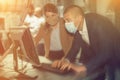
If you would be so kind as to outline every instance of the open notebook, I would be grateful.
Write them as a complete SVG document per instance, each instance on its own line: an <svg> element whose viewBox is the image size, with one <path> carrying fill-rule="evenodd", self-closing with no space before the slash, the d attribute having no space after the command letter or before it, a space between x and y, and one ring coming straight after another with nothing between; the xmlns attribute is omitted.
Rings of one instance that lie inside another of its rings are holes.
<svg viewBox="0 0 120 80"><path fill-rule="evenodd" d="M38 57L36 49L32 38L31 34L29 30L29 28L12 28L10 29L11 39L18 45L19 45L22 51L25 56L34 67L38 68L42 69L41 68L52 72L61 73L66 73L66 71L62 71L58 69L54 68L51 67L51 63L53 62L44 57Z"/></svg>

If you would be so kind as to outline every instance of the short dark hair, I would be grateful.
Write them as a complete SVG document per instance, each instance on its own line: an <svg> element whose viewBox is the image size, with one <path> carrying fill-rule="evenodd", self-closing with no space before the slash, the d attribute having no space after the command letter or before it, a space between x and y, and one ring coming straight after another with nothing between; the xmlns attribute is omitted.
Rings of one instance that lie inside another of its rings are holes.
<svg viewBox="0 0 120 80"><path fill-rule="evenodd" d="M77 15L77 13L83 16L84 16L84 12L82 8L80 6L74 5L72 5L68 7L64 10L64 14L70 11L73 13L76 13Z"/></svg>
<svg viewBox="0 0 120 80"><path fill-rule="evenodd" d="M46 14L44 13L49 12L58 13L58 10L56 6L55 5L51 3L47 3L43 8L43 13Z"/></svg>

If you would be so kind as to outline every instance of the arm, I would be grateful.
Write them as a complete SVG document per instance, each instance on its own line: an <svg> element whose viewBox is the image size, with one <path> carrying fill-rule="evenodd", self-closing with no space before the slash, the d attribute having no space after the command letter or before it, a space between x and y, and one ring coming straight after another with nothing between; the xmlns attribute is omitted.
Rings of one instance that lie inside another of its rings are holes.
<svg viewBox="0 0 120 80"><path fill-rule="evenodd" d="M74 36L74 38L72 46L65 59L64 57L62 60L57 60L53 62L52 66L58 68L59 68L66 63L66 67L64 69L67 67L67 63L74 62L77 54L80 49L81 44L80 41L81 36L80 35L78 31Z"/></svg>
<svg viewBox="0 0 120 80"><path fill-rule="evenodd" d="M112 49L111 45L108 45L107 42L103 45L101 43L101 48L98 53L95 54L97 55L92 58L91 59L88 63L85 64L85 66L87 69L87 73L88 75L92 73L94 71L98 69L102 66L105 66L111 59L113 55ZM110 43L109 42L109 44L110 44Z"/></svg>
<svg viewBox="0 0 120 80"><path fill-rule="evenodd" d="M34 38L35 45L37 45L43 36L42 35L44 34L43 31L44 28L43 27L44 27L42 23L41 26L41 27L40 27L38 32Z"/></svg>
<svg viewBox="0 0 120 80"><path fill-rule="evenodd" d="M69 61L70 59L70 62L74 62L77 54L79 52L81 45L81 34L80 36L79 32L75 32L77 33L75 34L72 46L66 57Z"/></svg>

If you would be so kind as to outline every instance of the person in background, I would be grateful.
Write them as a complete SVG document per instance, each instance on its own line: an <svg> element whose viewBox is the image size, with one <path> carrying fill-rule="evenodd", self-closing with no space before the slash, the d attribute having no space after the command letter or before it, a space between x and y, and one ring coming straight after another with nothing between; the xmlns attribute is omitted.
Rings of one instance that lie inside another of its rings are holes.
<svg viewBox="0 0 120 80"><path fill-rule="evenodd" d="M59 17L58 9L57 8L54 4L50 3L46 4L43 8L43 12L45 17L45 21L47 21L43 24L42 24L37 35L35 37L35 45L37 46L39 42L39 41L43 40L44 42L44 47L45 53L43 54L41 54L41 52L42 51L38 51L40 55L43 55L48 58L52 60L61 59L66 56L66 52L67 54L68 52L71 47L72 42L73 38L73 36L67 32L64 26L64 21L63 19ZM38 49L39 50L39 46Z"/></svg>
<svg viewBox="0 0 120 80"><path fill-rule="evenodd" d="M40 7L38 8L39 7L35 8L34 7L33 3L32 5L31 3L28 9L28 13L26 17L25 16L24 25L25 25L29 27L32 35L34 38L36 34L37 34L40 27L40 24L44 23L44 17L42 15L42 11Z"/></svg>
<svg viewBox="0 0 120 80"><path fill-rule="evenodd" d="M66 57L66 59L62 60L56 60L52 65L52 67L55 67L60 69L61 70L66 70L64 69L72 70L81 74L84 74L84 76L89 76L93 74L93 75L95 74L96 75L89 80L105 80L105 72L108 65L111 64L112 68L113 68L112 71L117 67L119 67L120 59L120 40L119 31L114 26L110 20L109 20L105 17L95 13L91 13L85 14L84 13L80 7L75 5L72 5L65 9L64 13L65 27L68 32L73 34L74 36L74 40L71 48ZM74 64L75 58L79 50L81 53L79 60L79 62L82 64ZM114 80L116 79L111 79Z"/></svg>

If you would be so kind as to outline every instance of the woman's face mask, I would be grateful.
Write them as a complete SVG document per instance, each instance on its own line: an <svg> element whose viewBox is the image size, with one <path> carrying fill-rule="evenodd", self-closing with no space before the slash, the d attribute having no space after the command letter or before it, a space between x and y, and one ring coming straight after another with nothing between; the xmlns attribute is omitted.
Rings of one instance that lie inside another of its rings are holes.
<svg viewBox="0 0 120 80"><path fill-rule="evenodd" d="M75 34L75 33L77 30L77 28L74 24L74 22L66 22L65 25L66 30L70 33Z"/></svg>

